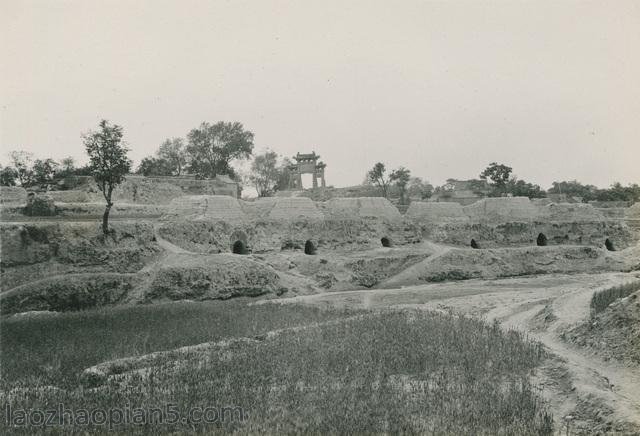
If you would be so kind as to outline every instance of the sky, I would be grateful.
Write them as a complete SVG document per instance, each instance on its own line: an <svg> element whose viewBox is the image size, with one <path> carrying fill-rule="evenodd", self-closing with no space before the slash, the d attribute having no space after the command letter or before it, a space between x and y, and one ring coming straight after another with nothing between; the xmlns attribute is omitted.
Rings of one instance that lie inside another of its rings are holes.
<svg viewBox="0 0 640 436"><path fill-rule="evenodd" d="M328 185L347 186L361 183L368 169L381 160L391 169L401 166L438 186L449 178L466 179L476 177L493 160L510 165L518 177L548 188L554 180L577 180L603 187L615 182L640 183L640 1L408 1L335 1L61 0L28 1L0 0L0 162L7 164L9 150L27 150L39 157L86 159L80 134L95 128L103 117L122 126L135 163L154 152L167 137L183 137L202 122L238 121L255 134L256 152L268 148L286 156L315 151L327 165L325 173Z"/></svg>

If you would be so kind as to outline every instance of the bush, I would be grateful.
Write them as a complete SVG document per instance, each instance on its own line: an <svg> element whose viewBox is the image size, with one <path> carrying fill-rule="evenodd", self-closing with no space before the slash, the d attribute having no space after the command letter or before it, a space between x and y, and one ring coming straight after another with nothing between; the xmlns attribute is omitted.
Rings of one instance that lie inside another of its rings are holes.
<svg viewBox="0 0 640 436"><path fill-rule="evenodd" d="M24 215L31 216L55 216L57 213L57 209L52 198L49 196L42 196L38 195L30 194L27 200L27 205L23 209Z"/></svg>

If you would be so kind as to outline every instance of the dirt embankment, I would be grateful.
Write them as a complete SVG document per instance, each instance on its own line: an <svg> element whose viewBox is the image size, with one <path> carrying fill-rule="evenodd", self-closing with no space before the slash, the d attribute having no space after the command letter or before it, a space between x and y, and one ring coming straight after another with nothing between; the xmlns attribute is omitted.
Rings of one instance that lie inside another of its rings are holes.
<svg viewBox="0 0 640 436"><path fill-rule="evenodd" d="M620 249L633 245L638 239L639 235L625 223L621 221L596 221L592 222L518 222L496 223L474 223L454 222L424 223L420 224L423 238L435 242L463 246L469 246L472 238L483 248L526 245L535 245L539 234L545 235L548 245L587 245L595 247L603 247L606 239L610 239L616 248Z"/></svg>
<svg viewBox="0 0 640 436"><path fill-rule="evenodd" d="M122 303L136 284L136 274L105 273L87 274L69 274L29 283L15 288L0 295L1 314L6 314L30 311L73 311Z"/></svg>
<svg viewBox="0 0 640 436"><path fill-rule="evenodd" d="M280 283L280 278L275 270L268 266L253 260L246 256L228 255L209 255L175 254L159 266L143 295L145 301L190 299L197 300L225 299L240 296L256 296L269 293L281 294L287 291Z"/></svg>
<svg viewBox="0 0 640 436"><path fill-rule="evenodd" d="M140 270L158 254L159 248L155 240L152 224L143 222L130 222L120 221L111 223L113 233L104 238L98 223L51 222L45 223L13 224L1 224L0 231L2 250L2 258L0 263L2 275L2 289L7 290L26 283L59 274L78 272L111 272L128 273Z"/></svg>
<svg viewBox="0 0 640 436"><path fill-rule="evenodd" d="M374 218L362 218L358 219L332 219L322 220L302 219L298 221L263 219L247 222L231 222L223 220L166 220L159 228L160 235L172 243L186 250L203 253L213 253L230 252L235 241L242 240L254 254L285 250L303 250L307 241L311 241L319 251L341 250L352 251L372 249L382 246L382 238L387 238L390 244L401 245L419 242L421 238L416 227L409 223L396 223Z"/></svg>
<svg viewBox="0 0 640 436"><path fill-rule="evenodd" d="M630 259L628 253L622 251L613 253L605 250L591 247L575 246L535 247L488 249L484 250L464 249L451 249L439 255L427 259L409 268L381 284L381 286L387 288L431 282L480 278L489 279L538 274L618 271L627 271L633 269L634 259Z"/></svg>
<svg viewBox="0 0 640 436"><path fill-rule="evenodd" d="M640 290L626 297L616 300L603 311L595 315L564 333L563 338L579 346L588 348L607 360L614 359L631 365L640 365Z"/></svg>

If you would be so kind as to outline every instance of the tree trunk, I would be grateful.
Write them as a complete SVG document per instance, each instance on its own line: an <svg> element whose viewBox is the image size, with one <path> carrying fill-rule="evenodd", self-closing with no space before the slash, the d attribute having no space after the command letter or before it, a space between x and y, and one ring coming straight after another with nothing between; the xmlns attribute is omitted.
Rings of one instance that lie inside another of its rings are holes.
<svg viewBox="0 0 640 436"><path fill-rule="evenodd" d="M103 215L103 219L102 226L103 234L106 235L108 234L108 220L111 207L112 207L113 203L107 203L104 214Z"/></svg>

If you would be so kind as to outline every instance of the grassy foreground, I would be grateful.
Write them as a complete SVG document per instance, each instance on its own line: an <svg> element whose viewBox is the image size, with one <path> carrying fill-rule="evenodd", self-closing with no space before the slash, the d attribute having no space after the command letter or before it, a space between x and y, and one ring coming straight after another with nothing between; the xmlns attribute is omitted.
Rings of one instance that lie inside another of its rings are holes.
<svg viewBox="0 0 640 436"><path fill-rule="evenodd" d="M530 372L545 357L540 345L524 340L517 332L505 332L482 321L430 312L403 312L359 313L318 309L300 306L247 306L239 301L207 303L181 303L70 313L43 319L10 319L2 321L2 424L7 404L13 409L45 408L62 403L66 409L109 409L127 407L151 408L175 403L180 416L188 416L190 408L241 407L247 412L245 419L195 423L191 421L158 425L118 424L112 429L125 433L153 433L161 431L222 431L287 433L310 432L332 432L345 433L396 432L452 434L551 434L551 419L528 380ZM161 355L145 370L122 374L97 387L83 386L79 376L83 369L102 361L226 338L254 336L276 329L302 325L306 328L289 330L254 341L239 342L223 351L207 350L178 364L171 355ZM106 426L88 426L72 430L106 432ZM43 428L13 427L13 431L28 434ZM52 427L50 433L69 433L70 427Z"/></svg>

